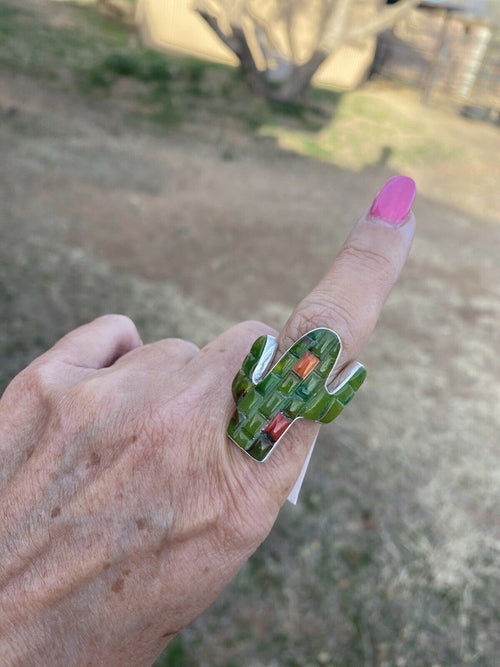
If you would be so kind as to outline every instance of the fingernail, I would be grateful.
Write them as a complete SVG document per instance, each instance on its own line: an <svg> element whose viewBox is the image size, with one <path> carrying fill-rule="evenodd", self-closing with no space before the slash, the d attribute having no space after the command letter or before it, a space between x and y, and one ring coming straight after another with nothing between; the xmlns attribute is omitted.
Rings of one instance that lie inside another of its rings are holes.
<svg viewBox="0 0 500 667"><path fill-rule="evenodd" d="M372 204L370 211L371 216L381 219L392 225L397 226L406 219L411 209L416 193L416 185L412 178L404 176L395 176L388 180L378 194Z"/></svg>

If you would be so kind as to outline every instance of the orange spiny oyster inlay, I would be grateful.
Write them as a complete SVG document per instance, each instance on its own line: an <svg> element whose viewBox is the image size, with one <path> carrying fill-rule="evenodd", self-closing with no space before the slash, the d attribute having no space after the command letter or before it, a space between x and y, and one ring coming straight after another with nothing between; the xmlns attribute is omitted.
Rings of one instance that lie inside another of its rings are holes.
<svg viewBox="0 0 500 667"><path fill-rule="evenodd" d="M280 412L278 412L271 420L263 430L263 433L267 433L274 443L278 440L292 422L292 420Z"/></svg>
<svg viewBox="0 0 500 667"><path fill-rule="evenodd" d="M306 351L303 355L298 361L293 368L293 370L297 375L303 379L307 377L314 369L320 361L318 357L317 357L309 351Z"/></svg>

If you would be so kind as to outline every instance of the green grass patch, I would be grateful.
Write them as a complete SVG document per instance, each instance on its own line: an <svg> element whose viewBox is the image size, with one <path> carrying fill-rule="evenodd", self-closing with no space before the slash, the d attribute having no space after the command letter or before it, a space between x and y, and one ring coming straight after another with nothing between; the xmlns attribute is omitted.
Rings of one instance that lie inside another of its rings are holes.
<svg viewBox="0 0 500 667"><path fill-rule="evenodd" d="M439 139L423 121L416 117L408 117L392 107L377 92L357 91L330 98L333 117L320 129L313 132L303 128L291 128L271 122L261 129L261 135L274 137L283 148L290 150L352 170L359 171L370 166L388 164L396 169L407 166L426 165L457 159L462 153L462 145Z"/></svg>
<svg viewBox="0 0 500 667"><path fill-rule="evenodd" d="M152 84L150 92L151 102L157 102L159 97L165 95L168 91L168 85L176 76L174 65L163 55L147 49L136 49L127 51L111 51L95 64L86 70L80 72L79 83L84 90L95 88L109 88L121 77L128 77L144 83Z"/></svg>
<svg viewBox="0 0 500 667"><path fill-rule="evenodd" d="M129 37L128 30L124 27L105 20L97 15L94 9L87 7L74 7L75 27L54 25L50 24L50 18L34 9L22 9L3 4L0 8L0 66L12 71L42 77L57 78L63 69L77 73L89 68L111 48L116 49L127 44ZM58 8L54 4L54 16Z"/></svg>

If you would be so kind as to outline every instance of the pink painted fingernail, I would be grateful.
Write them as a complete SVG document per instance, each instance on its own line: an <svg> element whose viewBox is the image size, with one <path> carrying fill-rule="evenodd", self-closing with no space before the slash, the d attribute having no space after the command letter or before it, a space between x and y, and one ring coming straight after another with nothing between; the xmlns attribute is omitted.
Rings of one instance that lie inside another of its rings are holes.
<svg viewBox="0 0 500 667"><path fill-rule="evenodd" d="M370 210L371 216L384 220L392 225L396 226L405 220L411 209L416 193L416 184L411 178L404 176L396 176L391 178L387 181L374 200Z"/></svg>

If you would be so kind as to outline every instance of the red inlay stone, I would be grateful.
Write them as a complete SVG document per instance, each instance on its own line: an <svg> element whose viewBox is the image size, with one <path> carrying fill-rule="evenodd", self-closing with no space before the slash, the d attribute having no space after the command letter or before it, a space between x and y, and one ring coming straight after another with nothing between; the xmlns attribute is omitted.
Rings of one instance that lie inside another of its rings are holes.
<svg viewBox="0 0 500 667"><path fill-rule="evenodd" d="M269 435L273 442L276 442L281 436L292 422L292 420L280 412L278 412L270 421L263 430L263 432Z"/></svg>
<svg viewBox="0 0 500 667"><path fill-rule="evenodd" d="M320 361L316 356L309 351L306 351L296 364L293 369L296 374L303 379L309 375L314 369Z"/></svg>

